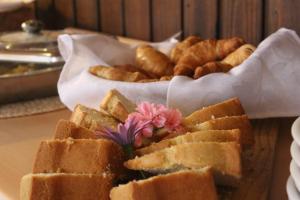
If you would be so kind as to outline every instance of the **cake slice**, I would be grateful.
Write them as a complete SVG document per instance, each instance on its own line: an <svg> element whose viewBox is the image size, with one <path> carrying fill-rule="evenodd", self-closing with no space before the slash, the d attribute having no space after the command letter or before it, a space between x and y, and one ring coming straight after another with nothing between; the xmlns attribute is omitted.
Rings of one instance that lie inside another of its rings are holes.
<svg viewBox="0 0 300 200"><path fill-rule="evenodd" d="M203 108L194 112L185 118L184 117L183 122L184 126L189 127L196 125L196 124L204 122L213 119L228 116L236 116L245 114L245 112L238 98L234 98L227 100L217 104L206 107Z"/></svg>
<svg viewBox="0 0 300 200"><path fill-rule="evenodd" d="M130 113L135 111L136 105L120 93L116 90L114 89L109 91L102 101L100 105L101 108L105 110L109 113L114 117L120 121L125 122L125 121Z"/></svg>
<svg viewBox="0 0 300 200"><path fill-rule="evenodd" d="M88 173L95 174L110 173L114 174L118 177L121 176L124 171L123 169L124 154L122 149L119 145L115 143L110 140L104 139L99 139L95 140L91 139L73 139L69 138L64 140L41 141L36 157L33 169L33 173L53 173L57 172L72 173Z"/></svg>
<svg viewBox="0 0 300 200"><path fill-rule="evenodd" d="M98 111L94 109L86 107L82 105L78 104L75 108L74 111L71 116L70 121L75 123L75 124L86 128L93 131L96 129L100 129L105 127L110 128L114 130L116 130L116 129L118 122L116 119L109 115L104 112Z"/></svg>
<svg viewBox="0 0 300 200"><path fill-rule="evenodd" d="M81 126L79 126L72 122L67 120L61 119L57 124L54 137L56 139L66 139L70 137L70 138L77 139L97 139L97 138L94 132L88 129Z"/></svg>
<svg viewBox="0 0 300 200"><path fill-rule="evenodd" d="M204 168L199 170L186 170L172 173L164 175L160 175L143 180L137 181L132 181L124 185L120 185L117 187L115 187L111 190L110 195L111 200L153 200L197 200L201 199L210 200L218 200L216 190L211 172L209 168Z"/></svg>
<svg viewBox="0 0 300 200"><path fill-rule="evenodd" d="M142 170L154 173L164 173L176 171L184 169L197 169L208 166L212 167L215 179L218 184L234 186L236 185L241 177L241 168L240 147L237 142L226 142L222 143L214 142L199 142L197 143L190 143L177 145L139 157L137 157L124 163L125 167L134 170Z"/></svg>
<svg viewBox="0 0 300 200"><path fill-rule="evenodd" d="M254 135L252 129L252 127L248 118L246 115L241 115L243 116L238 116L224 117L210 120L196 125L192 127L191 128L192 131L215 130L225 130L236 129L240 129L241 133L241 141L242 145L248 147L254 144Z"/></svg>
<svg viewBox="0 0 300 200"><path fill-rule="evenodd" d="M29 174L24 176L21 181L20 190L20 200L56 200L60 199L63 200L100 200L109 200L109 193L112 187L112 178L110 175L106 174L97 175L93 174L76 174L54 173L49 174Z"/></svg>
<svg viewBox="0 0 300 200"><path fill-rule="evenodd" d="M157 143L153 143L150 145L143 148L139 149L136 150L136 154L140 156L141 155L149 154L150 153L166 148L176 145L181 144L197 142L227 142L234 141L240 144L240 131L239 129L235 129L233 130L216 130L200 131L188 133L178 136L174 138L163 140Z"/></svg>

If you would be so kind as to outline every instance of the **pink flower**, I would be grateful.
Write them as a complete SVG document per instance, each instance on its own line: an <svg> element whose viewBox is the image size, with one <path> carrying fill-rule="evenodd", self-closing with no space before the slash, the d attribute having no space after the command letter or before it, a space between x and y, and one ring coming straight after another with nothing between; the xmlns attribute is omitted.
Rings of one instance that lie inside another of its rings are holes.
<svg viewBox="0 0 300 200"><path fill-rule="evenodd" d="M167 109L164 105L160 104L155 104L147 102L143 102L139 104L137 108L138 113L139 113L147 120L151 120L153 125L157 128L159 128L163 127L165 122L166 122L166 118L161 114L167 110Z"/></svg>
<svg viewBox="0 0 300 200"><path fill-rule="evenodd" d="M173 131L179 128L181 124L182 115L181 112L180 112L176 109L169 109L165 111L164 112L163 114L166 120L164 127L169 131Z"/></svg>

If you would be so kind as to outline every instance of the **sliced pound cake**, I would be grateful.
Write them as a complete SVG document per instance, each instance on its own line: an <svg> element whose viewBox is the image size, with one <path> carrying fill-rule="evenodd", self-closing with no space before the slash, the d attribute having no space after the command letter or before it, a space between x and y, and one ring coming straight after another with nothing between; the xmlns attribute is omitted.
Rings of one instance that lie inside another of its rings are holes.
<svg viewBox="0 0 300 200"><path fill-rule="evenodd" d="M109 200L109 193L112 187L112 177L108 174L94 175L96 174L76 174L72 173L68 174L62 173L56 173L44 174L29 174L24 176L21 181L20 190L20 199L23 200L74 200Z"/></svg>
<svg viewBox="0 0 300 200"><path fill-rule="evenodd" d="M137 157L124 163L125 167L134 170L142 170L154 173L164 173L176 171L184 169L197 169L208 166L212 167L213 172L217 183L224 185L236 186L242 174L240 151L240 145L236 142L225 142L221 143L215 142L198 142L196 143L189 143L177 145L139 157Z"/></svg>
<svg viewBox="0 0 300 200"><path fill-rule="evenodd" d="M210 168L205 168L198 170L186 170L172 173L164 175L160 175L143 180L136 181L132 181L124 185L120 185L116 187L111 190L110 195L111 200L184 200L218 200L216 190Z"/></svg>
<svg viewBox="0 0 300 200"><path fill-rule="evenodd" d="M240 144L240 131L239 129L236 129L232 130L214 130L200 131L188 133L170 139L166 139L156 143L152 143L152 144L146 147L139 149L136 150L136 154L140 156L140 155L144 155L150 153L179 144L198 142L227 142L234 141Z"/></svg>
<svg viewBox="0 0 300 200"><path fill-rule="evenodd" d="M124 153L122 149L119 145L115 143L110 140L102 139L92 140L94 139L70 139L60 140L42 141L39 147L33 169L33 173L53 173L57 172L72 173L88 173L94 174L111 173L120 176L124 170L123 169Z"/></svg>

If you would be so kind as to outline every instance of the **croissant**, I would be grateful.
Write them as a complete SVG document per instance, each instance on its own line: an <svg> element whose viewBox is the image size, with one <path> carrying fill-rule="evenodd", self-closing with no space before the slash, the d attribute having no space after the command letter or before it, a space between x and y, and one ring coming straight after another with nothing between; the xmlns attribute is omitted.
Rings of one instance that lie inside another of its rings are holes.
<svg viewBox="0 0 300 200"><path fill-rule="evenodd" d="M137 48L136 53L136 61L137 65L140 69L144 71L152 78L159 78L162 76L168 75L172 75L173 73L173 67L174 67L170 59L164 54L159 51L148 45L142 45Z"/></svg>
<svg viewBox="0 0 300 200"><path fill-rule="evenodd" d="M229 54L245 43L243 39L236 37L228 39L216 40L205 40L197 43L186 50L179 60L177 64L174 69L174 75L182 75L193 76L195 68L204 64L210 61L214 61L223 59Z"/></svg>
<svg viewBox="0 0 300 200"><path fill-rule="evenodd" d="M170 58L173 63L177 63L180 58L184 52L186 50L193 45L201 41L201 38L200 38L196 36L189 36L181 42L178 43L171 51Z"/></svg>
<svg viewBox="0 0 300 200"><path fill-rule="evenodd" d="M245 44L243 45L233 52L231 53L222 60L222 63L226 63L232 65L234 67L241 64L244 60L246 60L255 50L257 48L250 44Z"/></svg>
<svg viewBox="0 0 300 200"><path fill-rule="evenodd" d="M228 72L233 66L229 64L220 62L218 62L212 61L214 62L209 62L202 66L197 67L195 70L193 78L196 79L197 79L203 76L211 73L220 72Z"/></svg>
<svg viewBox="0 0 300 200"><path fill-rule="evenodd" d="M144 75L139 72L130 72L112 67L100 66L94 66L89 68L89 72L94 75L104 79L120 81L132 82L136 82L140 80L147 79L147 76Z"/></svg>
<svg viewBox="0 0 300 200"><path fill-rule="evenodd" d="M148 77L147 73L144 71L133 65L129 64L123 64L119 65L114 65L113 67L116 69L118 69L130 72L138 72L146 76L147 77Z"/></svg>

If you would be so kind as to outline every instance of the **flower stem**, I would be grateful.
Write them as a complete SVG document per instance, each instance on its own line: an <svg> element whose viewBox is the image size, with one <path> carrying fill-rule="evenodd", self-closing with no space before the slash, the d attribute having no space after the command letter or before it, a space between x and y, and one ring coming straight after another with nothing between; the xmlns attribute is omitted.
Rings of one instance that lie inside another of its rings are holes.
<svg viewBox="0 0 300 200"><path fill-rule="evenodd" d="M134 149L132 145L128 144L129 145L124 145L123 148L124 151L126 156L127 156L127 159L131 159L134 158Z"/></svg>

